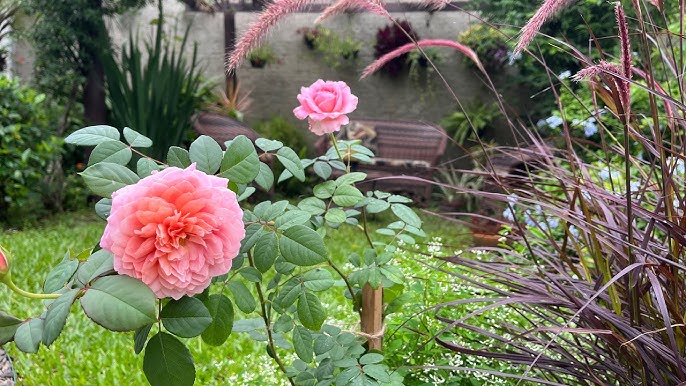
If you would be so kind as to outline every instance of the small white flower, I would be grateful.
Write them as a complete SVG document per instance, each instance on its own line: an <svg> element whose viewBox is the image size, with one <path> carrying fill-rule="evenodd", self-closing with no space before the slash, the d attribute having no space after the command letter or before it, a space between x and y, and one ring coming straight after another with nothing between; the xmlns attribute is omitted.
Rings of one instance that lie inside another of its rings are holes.
<svg viewBox="0 0 686 386"><path fill-rule="evenodd" d="M545 121L551 128L555 128L559 126L564 122L562 118L557 115L553 115L545 119Z"/></svg>
<svg viewBox="0 0 686 386"><path fill-rule="evenodd" d="M568 70L566 70L564 71L558 75L558 78L561 80L569 78L571 76L571 72Z"/></svg>

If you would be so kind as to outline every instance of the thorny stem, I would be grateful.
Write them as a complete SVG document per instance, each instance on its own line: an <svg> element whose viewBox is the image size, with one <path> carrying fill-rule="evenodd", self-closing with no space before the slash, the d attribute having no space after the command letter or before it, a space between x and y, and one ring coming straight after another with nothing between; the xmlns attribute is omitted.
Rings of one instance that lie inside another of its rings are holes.
<svg viewBox="0 0 686 386"><path fill-rule="evenodd" d="M264 320L268 338L268 346L271 352L271 355L277 364L280 370L285 374L288 373L285 366L279 357L277 353L272 334L270 323L270 319L267 313L264 296L262 291L261 284L258 282L255 284L260 304L262 316L263 320ZM248 258L250 266L254 267L254 261L252 253L248 252ZM290 377L286 376L289 382L292 386L296 385Z"/></svg>

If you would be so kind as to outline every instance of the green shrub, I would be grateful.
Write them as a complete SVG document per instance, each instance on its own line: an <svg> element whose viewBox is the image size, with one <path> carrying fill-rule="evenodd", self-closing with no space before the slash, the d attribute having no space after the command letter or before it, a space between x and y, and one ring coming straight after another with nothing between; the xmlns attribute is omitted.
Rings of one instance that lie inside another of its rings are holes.
<svg viewBox="0 0 686 386"><path fill-rule="evenodd" d="M16 224L20 221L26 221L38 214L43 207L40 193L42 181L49 173L48 166L50 162L61 150L61 140L52 135L48 127L48 110L45 105L45 96L30 88L22 86L16 81L0 76L0 182L0 222Z"/></svg>

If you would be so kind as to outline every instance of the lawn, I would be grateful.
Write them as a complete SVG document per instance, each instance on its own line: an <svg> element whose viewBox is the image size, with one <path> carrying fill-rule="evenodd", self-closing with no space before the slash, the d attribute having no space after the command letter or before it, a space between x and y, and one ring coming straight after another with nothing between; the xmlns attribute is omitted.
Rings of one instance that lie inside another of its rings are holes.
<svg viewBox="0 0 686 386"><path fill-rule="evenodd" d="M142 369L142 355L136 355L133 350L132 333L115 333L104 329L88 320L75 305L62 336L49 348L41 347L37 355L24 354L10 344L6 347L13 359L21 385L45 385L146 384ZM406 251L397 252L397 262L407 276L408 301L399 312L388 319L387 340L387 361L393 366L430 364L445 365L473 364L431 344L421 345L429 337L400 327L404 324L416 331L436 331L441 326L433 320L430 313L421 313L425 306L471 294L455 283L453 277L430 267L438 262L429 255L452 253L465 243L463 229L434 217L424 216L426 229L429 238L416 247L430 256ZM50 267L62 259L66 251L70 249L77 253L96 245L105 223L90 213L66 213L47 220L35 228L21 231L7 230L0 233L0 244L11 250L14 258L12 265L14 282L27 290L40 291L42 282ZM199 338L189 339L188 344L196 361L197 385L271 384L286 384L267 354L263 343L255 342L246 334L234 333L227 344L217 347L207 346ZM328 232L328 244L333 260L343 265L348 253L364 248L366 241L350 226ZM42 312L42 305L38 302L11 295L6 289L0 289L6 293L0 301L0 310L11 310L19 317L29 317ZM458 384L471 384L472 374L463 374L464 379L446 371L442 372L411 372L406 378L413 384L431 383L450 376ZM330 314L350 313L350 321L355 321L355 315L339 292L331 292L330 297L323 299Z"/></svg>

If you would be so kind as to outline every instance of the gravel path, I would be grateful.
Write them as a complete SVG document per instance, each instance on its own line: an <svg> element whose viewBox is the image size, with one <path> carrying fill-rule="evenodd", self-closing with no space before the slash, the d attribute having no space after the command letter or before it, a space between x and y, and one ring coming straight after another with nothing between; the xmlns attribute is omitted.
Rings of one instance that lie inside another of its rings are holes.
<svg viewBox="0 0 686 386"><path fill-rule="evenodd" d="M5 351L0 348L0 386L13 386L15 385L13 377L13 373L12 366L10 360Z"/></svg>

